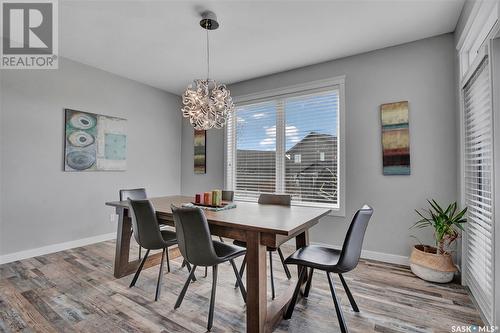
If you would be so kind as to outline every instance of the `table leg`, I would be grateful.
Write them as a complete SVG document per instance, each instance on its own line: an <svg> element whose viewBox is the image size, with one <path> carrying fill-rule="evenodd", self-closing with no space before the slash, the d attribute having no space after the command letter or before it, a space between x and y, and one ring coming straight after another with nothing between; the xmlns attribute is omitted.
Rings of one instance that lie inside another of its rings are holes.
<svg viewBox="0 0 500 333"><path fill-rule="evenodd" d="M254 232L246 231L247 255L247 328L246 332L259 333L263 333L265 328L265 324L267 312L267 288L266 255L266 247L261 244L261 236L259 232Z"/></svg>
<svg viewBox="0 0 500 333"><path fill-rule="evenodd" d="M305 246L309 245L309 235L308 230L306 230L300 234L296 236L296 249L299 249ZM307 274L304 275L304 278L302 282L301 293L302 295L303 293L303 288L305 285L307 281ZM297 272L300 277L300 271L303 267L301 266L297 266Z"/></svg>
<svg viewBox="0 0 500 333"><path fill-rule="evenodd" d="M265 332L272 332L279 323L283 318L283 315L288 307L292 298L295 287L294 285L282 292L281 291L276 299L269 303L267 311L266 325ZM304 246L308 245L309 241L308 236L308 232L307 230L296 236L296 248L298 249ZM307 275L302 283L301 290L303 289L307 281ZM301 296L299 293L299 300ZM300 273L299 269L297 273Z"/></svg>
<svg viewBox="0 0 500 333"><path fill-rule="evenodd" d="M115 255L114 270L114 277L119 278L125 275L124 269L128 265L129 261L129 256L131 233L131 220L125 208L116 207L116 214L118 215L117 232Z"/></svg>

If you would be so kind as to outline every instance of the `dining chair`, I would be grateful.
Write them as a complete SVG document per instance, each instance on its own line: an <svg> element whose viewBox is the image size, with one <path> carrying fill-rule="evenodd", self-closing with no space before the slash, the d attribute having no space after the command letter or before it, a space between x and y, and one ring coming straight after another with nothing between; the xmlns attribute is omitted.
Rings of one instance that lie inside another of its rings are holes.
<svg viewBox="0 0 500 333"><path fill-rule="evenodd" d="M222 190L222 201L225 201L230 202L234 201L234 191L228 190Z"/></svg>
<svg viewBox="0 0 500 333"><path fill-rule="evenodd" d="M213 324L213 318L217 278L217 269L219 264L229 261L230 262L238 282L243 299L246 303L246 291L235 264L234 259L245 254L247 249L230 244L212 240L207 220L203 211L197 207L185 207L179 208L172 206L172 211L175 224L179 249L187 262L193 265L190 275L186 281L174 307L176 309L180 306L190 283L190 281L198 266L206 267L211 266L213 275L211 295L207 329L210 330Z"/></svg>
<svg viewBox="0 0 500 333"><path fill-rule="evenodd" d="M222 190L222 201L228 202L232 202L234 199L234 191L228 190ZM208 267L205 267L204 277L207 277L208 273ZM219 240L222 242L224 242L223 238L220 236L219 235Z"/></svg>
<svg viewBox="0 0 500 333"><path fill-rule="evenodd" d="M119 190L119 197L120 201L125 201L129 198L133 200L140 200L147 199L146 189L144 188L137 188L133 189L123 189ZM139 245L139 259L141 259L142 249L141 245L140 247Z"/></svg>
<svg viewBox="0 0 500 333"><path fill-rule="evenodd" d="M145 262L151 250L162 250L162 255L160 265L155 297L155 301L159 300L160 295L163 270L163 265L165 254L166 256L168 265L168 247L178 244L177 241L175 232L168 230L160 230L155 211L150 201L146 199L144 200L133 200L128 197L129 207L131 213L133 234L138 244L147 250L133 278L129 287L133 287L135 284L143 268Z"/></svg>
<svg viewBox="0 0 500 333"><path fill-rule="evenodd" d="M259 204L274 205L291 206L291 196L287 194L274 194L264 193L259 196L258 202ZM282 252L279 247L269 247L268 245L267 250L269 254L270 266L270 275L272 295L272 299L275 299L275 290L273 273L272 256L272 252L278 252L282 264L286 275L288 279L291 279L291 275L289 270L287 266ZM245 269L246 263L246 254L240 268L240 277L242 277ZM244 241L236 240L232 243L238 246L246 247L246 242Z"/></svg>
<svg viewBox="0 0 500 333"><path fill-rule="evenodd" d="M309 245L299 249L285 260L285 263L291 265L298 265L299 272L299 278L290 303L285 313L284 318L290 320L303 282L306 276L307 270L309 267L309 273L304 293L304 297L308 297L314 270L321 270L326 272L327 277L335 308L340 327L342 333L348 332L341 306L336 295L334 284L330 273L338 274L341 282L354 312L359 312L359 309L354 299L342 274L346 273L354 269L358 264L362 248L362 244L368 223L373 213L373 209L365 204L354 216L348 230L341 250L315 245Z"/></svg>

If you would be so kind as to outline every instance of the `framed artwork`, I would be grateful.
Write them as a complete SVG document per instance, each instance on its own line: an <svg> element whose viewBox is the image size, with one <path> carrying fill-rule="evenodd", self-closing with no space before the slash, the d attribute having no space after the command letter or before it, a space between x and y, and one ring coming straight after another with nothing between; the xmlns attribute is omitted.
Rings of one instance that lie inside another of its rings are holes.
<svg viewBox="0 0 500 333"><path fill-rule="evenodd" d="M65 109L65 134L64 167L64 171L126 171L127 144L126 123L125 119L96 114L69 109Z"/></svg>
<svg viewBox="0 0 500 333"><path fill-rule="evenodd" d="M194 130L194 174L205 174L206 172L206 130Z"/></svg>
<svg viewBox="0 0 500 333"><path fill-rule="evenodd" d="M380 108L381 112L382 136L383 162L383 175L410 175L410 148L409 125L409 118L408 101L403 101L394 103L382 104Z"/></svg>

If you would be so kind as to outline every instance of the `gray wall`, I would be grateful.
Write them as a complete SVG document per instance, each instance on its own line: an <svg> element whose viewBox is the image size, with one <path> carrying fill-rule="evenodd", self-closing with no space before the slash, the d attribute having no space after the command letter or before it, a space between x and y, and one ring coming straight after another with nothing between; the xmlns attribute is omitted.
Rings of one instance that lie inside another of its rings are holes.
<svg viewBox="0 0 500 333"><path fill-rule="evenodd" d="M18 70L2 71L1 88L2 92L0 144L1 166L1 192L3 207L0 246L0 253L5 254L112 232L116 230L115 224L110 222L111 208L104 205L105 201L117 199L119 188L145 186L150 195L175 194L180 191L181 122L179 108L179 97L139 83L72 61L61 59L59 70ZM128 119L128 167L126 172L63 172L64 118L63 108L67 108L120 117Z"/></svg>
<svg viewBox="0 0 500 333"><path fill-rule="evenodd" d="M181 190L182 194L191 196L198 193L215 189L222 189L224 184L224 129L212 129L207 131L207 145L206 174L194 174L193 156L194 152L193 143L194 135L194 131L192 126L185 117L182 122L182 155L181 157L182 167Z"/></svg>
<svg viewBox="0 0 500 333"><path fill-rule="evenodd" d="M326 217L311 232L311 241L340 245L353 213L365 202L373 206L375 213L367 233L364 249L395 255L408 256L413 241L409 236L415 232L407 230L416 219L413 209L426 206L426 198L434 198L445 203L456 201L457 185L457 152L458 132L456 127L458 114L455 102L454 74L455 66L454 41L452 33L432 38L272 75L231 85L232 96L242 95L346 74L346 217ZM408 99L410 108L411 164L411 176L383 176L379 108L380 104ZM190 193L201 188L197 185L203 177L191 179L192 167L192 147L183 145L182 154L183 170L182 189ZM211 140L218 143L208 147L207 158L223 161L223 131L213 132ZM202 183L215 187L223 187L223 168L211 170ZM416 232L423 241L432 242L430 232L422 236ZM183 143L191 137L185 133L190 129L184 125ZM214 163L219 167L223 162Z"/></svg>

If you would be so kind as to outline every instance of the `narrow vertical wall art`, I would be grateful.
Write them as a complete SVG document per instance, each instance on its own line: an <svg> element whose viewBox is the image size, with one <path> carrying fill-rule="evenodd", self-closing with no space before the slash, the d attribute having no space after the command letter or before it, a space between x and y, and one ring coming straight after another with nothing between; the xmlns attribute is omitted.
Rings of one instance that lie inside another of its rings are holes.
<svg viewBox="0 0 500 333"><path fill-rule="evenodd" d="M410 175L410 154L409 123L408 101L390 103L381 105L382 140L383 158L383 175Z"/></svg>
<svg viewBox="0 0 500 333"><path fill-rule="evenodd" d="M194 130L194 174L205 174L206 172L206 130Z"/></svg>

